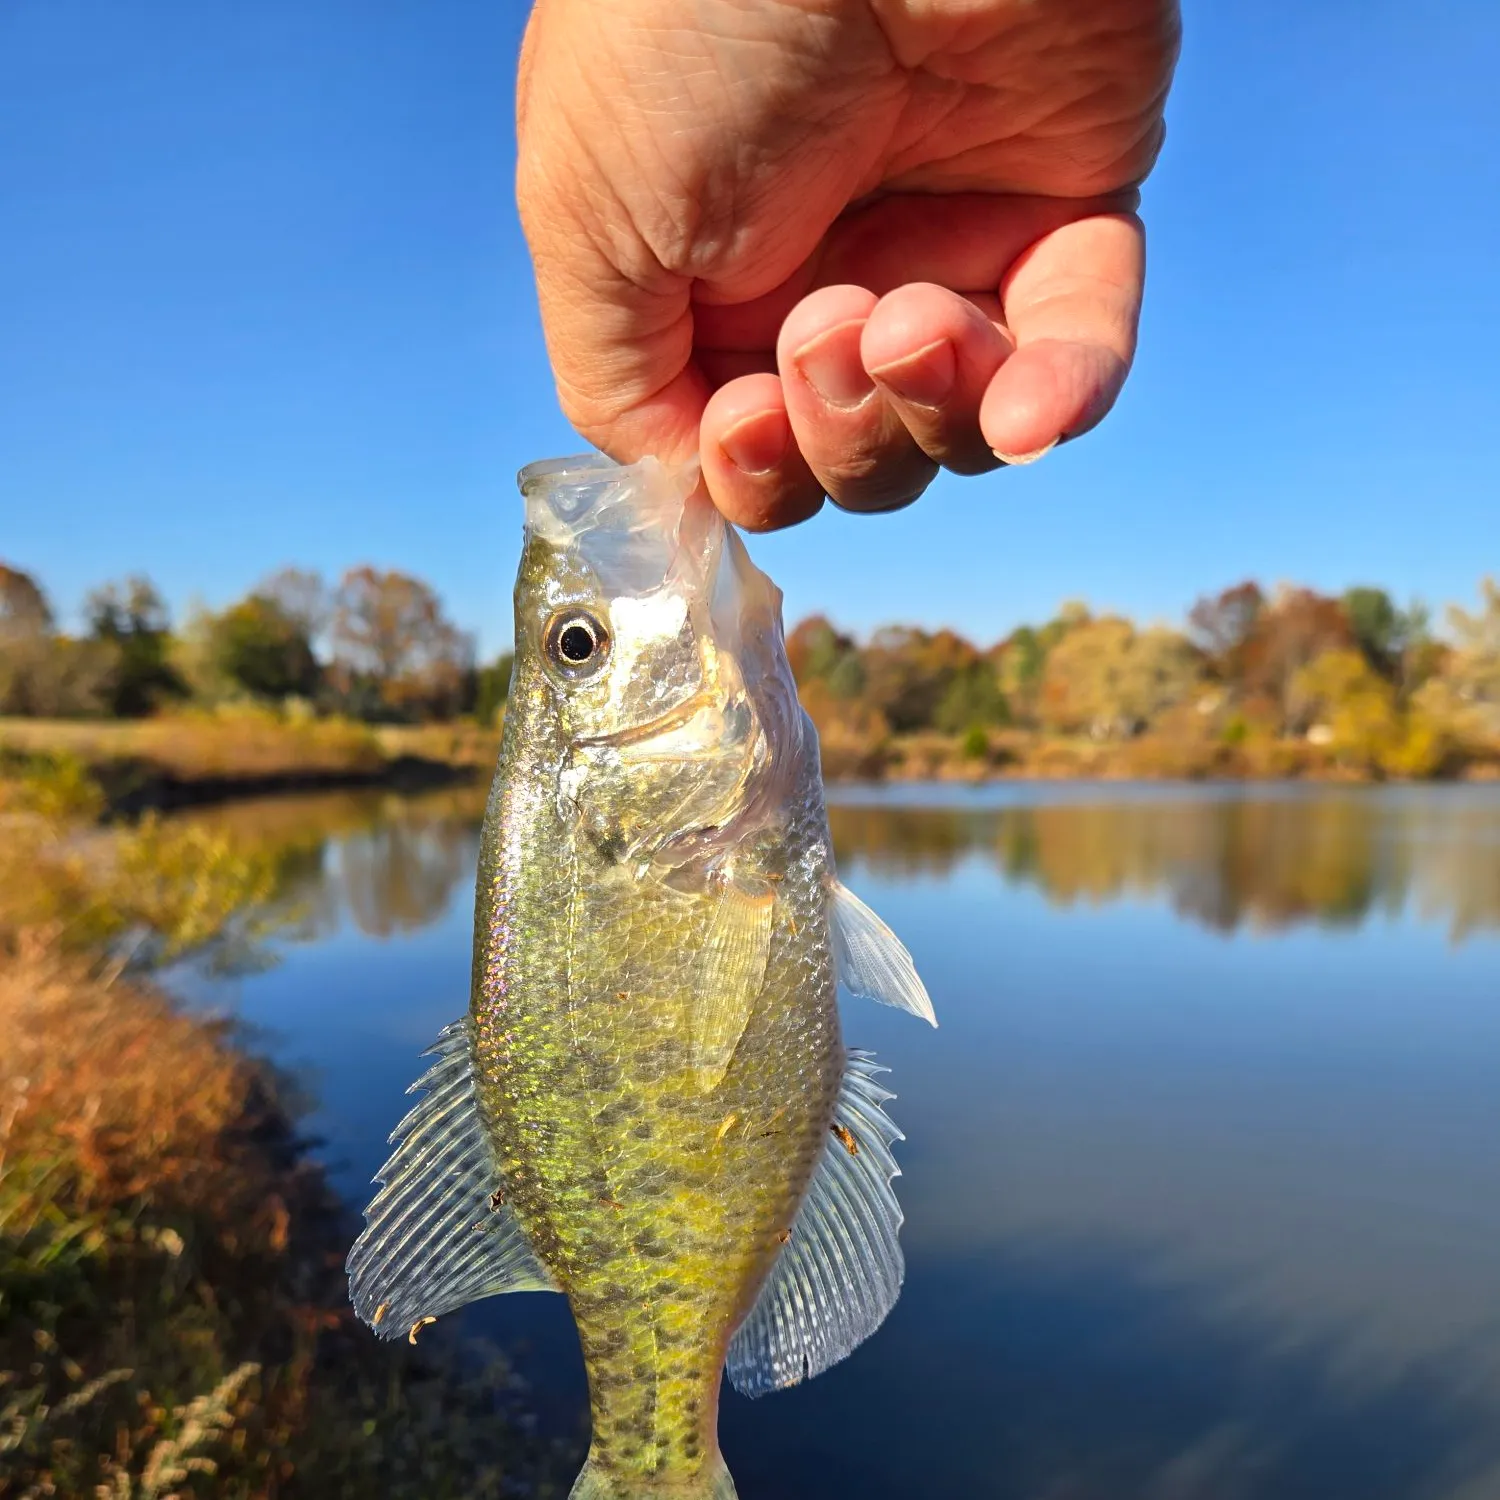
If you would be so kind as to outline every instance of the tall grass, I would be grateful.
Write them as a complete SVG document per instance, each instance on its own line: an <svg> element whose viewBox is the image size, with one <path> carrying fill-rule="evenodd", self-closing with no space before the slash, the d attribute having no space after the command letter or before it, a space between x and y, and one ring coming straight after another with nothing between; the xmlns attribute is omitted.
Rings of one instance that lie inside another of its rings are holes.
<svg viewBox="0 0 1500 1500"><path fill-rule="evenodd" d="M74 763L51 761L0 781L0 1252L0 1496L120 1500L255 1499L290 1496L419 1500L564 1493L575 1462L532 1435L509 1368L437 1342L391 1350L352 1322L341 1265L354 1225L299 1137L294 1097L270 1068L246 1054L227 1025L184 1013L150 983L149 968L166 957L214 946L266 920L277 872L235 831L156 823L105 833L90 823L102 800Z"/></svg>

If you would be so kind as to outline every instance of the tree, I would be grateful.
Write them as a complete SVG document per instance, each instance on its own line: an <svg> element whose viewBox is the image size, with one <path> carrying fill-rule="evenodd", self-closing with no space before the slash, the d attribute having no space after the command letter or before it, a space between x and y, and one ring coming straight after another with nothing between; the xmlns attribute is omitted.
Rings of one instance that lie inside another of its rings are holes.
<svg viewBox="0 0 1500 1500"><path fill-rule="evenodd" d="M1480 609L1474 614L1456 605L1449 609L1449 623L1456 639L1454 651L1443 674L1460 700L1470 706L1473 717L1487 734L1500 734L1500 581L1487 576L1481 583Z"/></svg>
<svg viewBox="0 0 1500 1500"><path fill-rule="evenodd" d="M398 717L449 717L473 701L473 642L447 619L437 595L425 582L396 571L380 572L368 566L350 570L342 579L335 601L332 632L337 673L347 700L370 714L383 713Z"/></svg>
<svg viewBox="0 0 1500 1500"><path fill-rule="evenodd" d="M1305 716L1299 713L1292 687L1297 673L1326 652L1354 647L1354 635L1340 601L1304 588L1286 588L1257 614L1254 627L1240 649L1243 688L1247 696L1265 703L1284 729L1299 731L1307 727Z"/></svg>
<svg viewBox="0 0 1500 1500"><path fill-rule="evenodd" d="M106 641L80 640L54 635L38 634L23 638L13 638L0 643L0 714L50 718L95 717L111 710L116 686L119 658L118 649Z"/></svg>
<svg viewBox="0 0 1500 1500"><path fill-rule="evenodd" d="M1366 770L1380 770L1402 741L1402 727L1391 685L1379 674L1361 650L1347 647L1327 651L1296 672L1291 689L1295 715L1300 722L1319 724L1328 730L1328 743L1340 760Z"/></svg>
<svg viewBox="0 0 1500 1500"><path fill-rule="evenodd" d="M1204 596L1195 603L1188 616L1190 636L1207 657L1221 680L1230 681L1238 677L1242 670L1241 654L1255 627L1265 603L1261 588L1253 581L1246 581L1213 597Z"/></svg>
<svg viewBox="0 0 1500 1500"><path fill-rule="evenodd" d="M303 621L288 615L278 602L257 592L217 615L209 625L209 651L215 668L234 684L253 696L271 699L294 697L311 698L316 692L322 675Z"/></svg>
<svg viewBox="0 0 1500 1500"><path fill-rule="evenodd" d="M981 658L953 674L934 713L935 727L946 732L958 734L1006 724L1010 721L1009 704L1000 686L993 663Z"/></svg>
<svg viewBox="0 0 1500 1500"><path fill-rule="evenodd" d="M52 612L41 588L29 574L0 562L0 645L50 634L53 628Z"/></svg>
<svg viewBox="0 0 1500 1500"><path fill-rule="evenodd" d="M111 644L119 654L110 706L115 715L130 717L150 713L167 698L184 696L185 687L169 660L169 618L164 601L148 579L135 574L120 584L108 584L91 592L84 603L91 639Z"/></svg>
<svg viewBox="0 0 1500 1500"><path fill-rule="evenodd" d="M858 697L866 688L866 675L858 645L852 637L840 632L823 616L817 615L801 621L787 638L788 659L795 679L800 686L816 681L825 682L834 697L849 700Z"/></svg>
<svg viewBox="0 0 1500 1500"><path fill-rule="evenodd" d="M1370 586L1357 586L1346 590L1342 598L1343 608L1356 644L1375 671L1391 676L1404 644L1405 620L1386 590Z"/></svg>
<svg viewBox="0 0 1500 1500"><path fill-rule="evenodd" d="M1049 728L1069 733L1086 732L1096 738L1125 738L1137 734L1162 712L1192 695L1200 679L1201 658L1184 636L1160 627L1138 633L1127 619L1106 616L1075 628L1048 654L1040 700L1041 718Z"/></svg>
<svg viewBox="0 0 1500 1500"><path fill-rule="evenodd" d="M949 629L932 633L906 627L889 627L877 632L863 654L867 697L896 733L928 728L935 724L937 711L956 678L984 664L977 648Z"/></svg>
<svg viewBox="0 0 1500 1500"><path fill-rule="evenodd" d="M253 596L272 603L286 619L296 624L309 644L314 648L329 625L333 610L327 586L319 573L286 566L268 577L253 589Z"/></svg>

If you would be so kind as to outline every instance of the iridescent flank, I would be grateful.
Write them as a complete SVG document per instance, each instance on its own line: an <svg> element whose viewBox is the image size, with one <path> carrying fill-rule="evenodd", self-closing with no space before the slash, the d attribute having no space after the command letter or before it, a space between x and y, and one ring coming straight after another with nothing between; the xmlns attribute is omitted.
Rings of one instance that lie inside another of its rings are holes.
<svg viewBox="0 0 1500 1500"><path fill-rule="evenodd" d="M905 948L835 877L812 727L798 708L782 641L779 594L695 489L693 473L578 459L526 471L527 539L516 590L516 665L480 859L471 1012L440 1039L424 1097L403 1123L349 1267L355 1306L388 1337L482 1295L537 1287L565 1291L578 1325L590 1382L594 1440L575 1497L733 1496L715 1436L722 1370L752 1395L794 1383L835 1363L878 1326L899 1292L901 1271L890 1125L871 1059L842 1046L836 987L933 1017Z"/></svg>

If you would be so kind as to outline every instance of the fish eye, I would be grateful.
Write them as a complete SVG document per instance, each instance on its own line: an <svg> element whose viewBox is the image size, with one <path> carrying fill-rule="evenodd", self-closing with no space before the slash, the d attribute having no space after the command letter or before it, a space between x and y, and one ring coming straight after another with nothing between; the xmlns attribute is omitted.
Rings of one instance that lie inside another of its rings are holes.
<svg viewBox="0 0 1500 1500"><path fill-rule="evenodd" d="M568 677L587 676L601 664L608 650L609 637L604 625L590 613L580 610L570 610L556 615L548 625L545 640L546 653L551 663Z"/></svg>

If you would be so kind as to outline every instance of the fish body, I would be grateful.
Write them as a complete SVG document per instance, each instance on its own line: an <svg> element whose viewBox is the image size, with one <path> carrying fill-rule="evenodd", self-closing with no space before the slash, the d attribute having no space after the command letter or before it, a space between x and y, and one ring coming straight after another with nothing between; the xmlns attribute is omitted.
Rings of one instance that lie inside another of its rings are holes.
<svg viewBox="0 0 1500 1500"><path fill-rule="evenodd" d="M404 1122L350 1265L353 1302L378 1331L392 1336L465 1302L506 1290L555 1289L569 1296L588 1372L594 1435L575 1497L733 1497L715 1433L722 1371L752 1395L794 1383L840 1359L876 1327L895 1300L902 1276L890 1124L870 1058L843 1047L837 986L933 1017L906 950L836 879L813 727L798 705L783 641L779 593L697 489L694 471L587 459L535 466L522 475L528 530L516 588L516 653L503 742L481 842L470 1013L442 1035L422 1100Z"/></svg>

